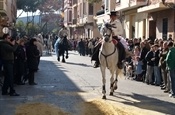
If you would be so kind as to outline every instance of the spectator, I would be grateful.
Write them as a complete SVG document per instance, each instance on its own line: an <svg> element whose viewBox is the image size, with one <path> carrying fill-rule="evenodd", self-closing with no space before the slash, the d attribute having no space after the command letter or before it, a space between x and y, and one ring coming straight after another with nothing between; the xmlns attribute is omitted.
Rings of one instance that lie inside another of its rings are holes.
<svg viewBox="0 0 175 115"><path fill-rule="evenodd" d="M154 48L154 58L153 56L152 60L154 63L154 74L155 80L154 78L155 84L156 86L160 86L161 85L161 81L160 68L158 67L159 63L159 58L160 60L159 54L160 50L159 52L159 47L156 43L153 48Z"/></svg>
<svg viewBox="0 0 175 115"><path fill-rule="evenodd" d="M37 71L38 67L38 62L39 52L36 45L37 40L35 39L31 39L29 43L29 45L26 49L27 56L27 60L29 72L28 76L29 78L29 85L36 85L38 84L34 82L34 73Z"/></svg>
<svg viewBox="0 0 175 115"><path fill-rule="evenodd" d="M25 75L25 64L27 59L26 54L26 49L24 45L25 42L24 39L20 39L19 41L19 45L15 53L15 67L14 67L16 71L15 82L17 85L24 85L24 83L22 81L22 77L26 76Z"/></svg>
<svg viewBox="0 0 175 115"><path fill-rule="evenodd" d="M168 96L172 97L175 97L175 59L174 61L175 57L175 48L173 42L170 42L168 43L169 51L166 58L167 66L169 71L170 79L170 88L171 92L169 93L172 93Z"/></svg>
<svg viewBox="0 0 175 115"><path fill-rule="evenodd" d="M168 93L170 90L170 83L168 75L167 77L168 72L166 68L166 57L168 53L168 48L167 44L168 44L166 40L163 44L163 48L161 52L160 53L160 65L163 82L163 85L161 89L165 89L165 91L163 92Z"/></svg>
<svg viewBox="0 0 175 115"><path fill-rule="evenodd" d="M13 67L14 69L14 52L15 52L17 48L17 44L15 44L15 40L11 38L9 34L4 34L3 37L3 39L0 44L1 47L0 50L3 63L4 73L5 78L4 81L2 89L2 95L9 95L10 93L10 96L19 96L19 94L17 94L15 90L13 85L14 81L13 82L14 76L14 72ZM8 90L10 87L10 92L8 92Z"/></svg>
<svg viewBox="0 0 175 115"><path fill-rule="evenodd" d="M154 63L153 64L154 58L153 60L154 56L154 46L155 45L151 46L151 48L149 52L147 53L145 58L147 62L147 68L145 82L148 84L153 84L153 80L152 77L153 73Z"/></svg>

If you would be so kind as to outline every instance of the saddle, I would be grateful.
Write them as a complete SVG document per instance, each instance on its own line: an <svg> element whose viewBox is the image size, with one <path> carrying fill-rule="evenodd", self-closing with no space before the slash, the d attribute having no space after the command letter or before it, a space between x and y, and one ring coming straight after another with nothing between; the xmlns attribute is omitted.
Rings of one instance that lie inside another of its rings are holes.
<svg viewBox="0 0 175 115"><path fill-rule="evenodd" d="M116 39L112 39L112 43L113 42L115 46L119 43L118 42Z"/></svg>

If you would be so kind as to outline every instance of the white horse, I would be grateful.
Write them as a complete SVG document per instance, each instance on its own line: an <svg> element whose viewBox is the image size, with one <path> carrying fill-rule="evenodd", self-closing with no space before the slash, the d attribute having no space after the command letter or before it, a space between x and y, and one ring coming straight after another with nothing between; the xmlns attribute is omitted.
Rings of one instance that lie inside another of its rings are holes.
<svg viewBox="0 0 175 115"><path fill-rule="evenodd" d="M103 33L101 33L103 37L101 38L103 38L102 43L102 45L100 49L99 56L100 64L100 68L102 75L102 80L103 84L102 89L103 97L101 98L106 99L106 87L105 89L106 81L106 75L105 71L107 67L108 68L110 72L111 76L110 81L110 95L113 95L114 90L118 89L117 88L118 75L122 73L121 69L118 69L117 65L118 61L118 50L113 42L112 34L113 35L114 35L117 27L116 26L115 24L104 23L104 25L102 27L101 32ZM115 77L114 79L114 74L116 74Z"/></svg>

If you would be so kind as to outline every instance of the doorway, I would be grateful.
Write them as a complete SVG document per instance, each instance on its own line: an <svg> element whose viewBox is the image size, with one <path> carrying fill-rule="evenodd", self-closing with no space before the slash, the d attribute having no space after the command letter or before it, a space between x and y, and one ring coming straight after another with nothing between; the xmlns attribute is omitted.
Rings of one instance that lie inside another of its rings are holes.
<svg viewBox="0 0 175 115"><path fill-rule="evenodd" d="M149 21L149 37L153 42L155 40L156 36L156 21L154 19L153 21Z"/></svg>

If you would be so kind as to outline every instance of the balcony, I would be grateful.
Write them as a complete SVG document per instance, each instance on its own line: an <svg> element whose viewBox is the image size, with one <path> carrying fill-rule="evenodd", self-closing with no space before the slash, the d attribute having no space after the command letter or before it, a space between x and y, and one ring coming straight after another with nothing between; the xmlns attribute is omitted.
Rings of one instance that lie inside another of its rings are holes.
<svg viewBox="0 0 175 115"><path fill-rule="evenodd" d="M0 15L3 16L7 16L7 7L4 1L5 0L0 0Z"/></svg>
<svg viewBox="0 0 175 115"><path fill-rule="evenodd" d="M130 0L130 7L137 7L142 6L147 4L147 0Z"/></svg>
<svg viewBox="0 0 175 115"><path fill-rule="evenodd" d="M94 15L88 15L83 18L83 21L84 25L86 23L92 23L94 21L93 16Z"/></svg>
<svg viewBox="0 0 175 115"><path fill-rule="evenodd" d="M148 12L146 13L150 12L148 13L152 12L155 12L167 9L169 8L167 7L162 3L161 2L159 3L153 4L143 7L142 7L138 9L137 10L138 13Z"/></svg>
<svg viewBox="0 0 175 115"><path fill-rule="evenodd" d="M142 6L147 5L147 0L127 0L124 2L125 1L121 1L121 4L118 6L117 6L115 10L119 11L123 11L132 9L137 8Z"/></svg>

